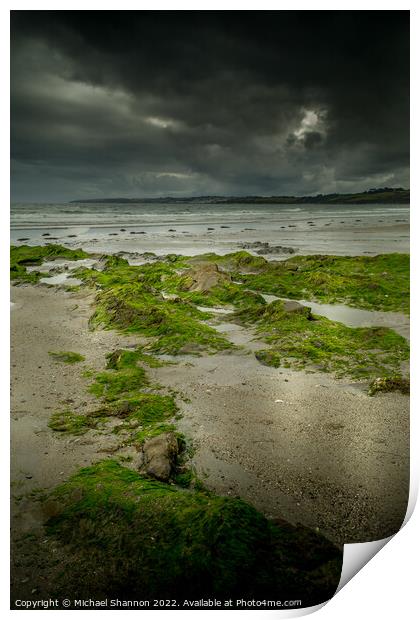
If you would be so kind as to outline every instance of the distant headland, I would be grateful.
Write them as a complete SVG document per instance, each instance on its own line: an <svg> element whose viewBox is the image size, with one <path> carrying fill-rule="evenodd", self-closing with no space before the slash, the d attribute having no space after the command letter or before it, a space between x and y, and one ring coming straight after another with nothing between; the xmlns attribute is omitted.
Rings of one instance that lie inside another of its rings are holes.
<svg viewBox="0 0 420 620"><path fill-rule="evenodd" d="M124 198L120 197L108 198L80 199L71 201L71 203L109 203L113 204L148 203L176 203L185 204L190 203L213 204L243 203L256 204L375 204L401 204L410 203L410 190L401 188L375 188L363 192L346 194L342 193L321 194L309 196L215 196L174 197L172 196L147 198Z"/></svg>

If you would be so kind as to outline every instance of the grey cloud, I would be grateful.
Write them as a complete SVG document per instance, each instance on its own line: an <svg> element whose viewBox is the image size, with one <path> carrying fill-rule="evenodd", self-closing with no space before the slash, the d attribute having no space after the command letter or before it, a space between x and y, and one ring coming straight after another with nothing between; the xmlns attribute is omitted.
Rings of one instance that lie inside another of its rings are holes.
<svg viewBox="0 0 420 620"><path fill-rule="evenodd" d="M31 12L12 12L12 198L16 200L67 200L84 196L183 195L205 194L294 193L365 189L387 178L393 186L408 184L409 133L408 128L408 12L223 12Z"/></svg>

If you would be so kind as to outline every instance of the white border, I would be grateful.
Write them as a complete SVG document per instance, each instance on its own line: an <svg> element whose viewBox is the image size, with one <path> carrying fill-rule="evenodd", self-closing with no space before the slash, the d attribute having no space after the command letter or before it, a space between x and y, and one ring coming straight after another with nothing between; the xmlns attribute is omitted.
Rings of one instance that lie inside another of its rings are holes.
<svg viewBox="0 0 420 620"><path fill-rule="evenodd" d="M411 618L417 616L418 564L416 554L419 547L420 518L418 508L402 531L395 536L388 545L325 606L318 613L318 617L326 620L353 619L356 614L364 618L376 615L385 618ZM1 9L0 31L3 48L0 58L3 78L7 85L0 100L3 137L1 153L2 161L0 168L2 195L0 235L2 252L1 286L3 291L9 290L9 280L7 271L9 239L9 147L7 138L9 131L9 103L8 92L9 70L9 10L86 10L256 10L337 10L337 2L327 1L316 2L292 1L277 2L262 0L257 4L247 0L171 1L138 2L123 0L117 3L106 0L60 2L51 0L36 2L24 0L4 3ZM418 114L420 103L418 95L419 21L414 2L370 1L340 2L339 10L411 10L412 34L411 38L412 60L412 140L414 147L418 145L419 129ZM411 433L411 465L412 469L410 511L417 491L419 472L419 452L418 396L416 391L412 398ZM1 394L6 395L9 390L8 365L9 338L8 331L9 310L8 295L4 294L1 306L3 333L2 343ZM419 229L419 193L416 181L418 166L417 149L413 148L411 169L414 182L411 186L412 226L411 239L416 242ZM9 494L8 463L8 422L1 432L1 455L3 491L5 499ZM419 330L413 320L412 331L412 385L419 385L418 356ZM9 612L9 578L7 565L3 562L1 566L1 606L6 613L20 614L20 611ZM8 548L8 515L5 509L2 513L3 559ZM412 272L416 273L419 264L418 243L412 243ZM197 612L190 612L189 617L205 614L207 619L211 614L220 618L220 614L243 614L238 611ZM248 615L263 617L275 614L285 618L288 613L281 611L256 612L246 611ZM419 298L419 290L413 277L412 288L413 309L416 309ZM8 402L4 396L2 413L5 418L8 410ZM89 619L97 614L101 618L99 611L88 611ZM184 612L174 611L172 617L184 617ZM158 619L163 612L156 611L152 616ZM123 611L113 611L119 615L131 613ZM64 613L49 611L54 616Z"/></svg>

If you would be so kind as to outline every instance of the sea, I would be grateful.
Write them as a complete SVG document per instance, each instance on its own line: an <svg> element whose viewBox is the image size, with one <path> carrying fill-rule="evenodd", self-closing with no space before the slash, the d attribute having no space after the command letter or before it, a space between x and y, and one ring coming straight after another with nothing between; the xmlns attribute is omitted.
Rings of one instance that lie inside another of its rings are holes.
<svg viewBox="0 0 420 620"><path fill-rule="evenodd" d="M218 204L186 203L15 203L11 204L11 243L16 244L26 243L32 245L50 242L100 251L139 251L149 251L189 253L208 251L232 251L247 242L266 242L294 247L297 252L317 252L358 254L409 250L409 204L332 205L304 204L257 205L246 203Z"/></svg>

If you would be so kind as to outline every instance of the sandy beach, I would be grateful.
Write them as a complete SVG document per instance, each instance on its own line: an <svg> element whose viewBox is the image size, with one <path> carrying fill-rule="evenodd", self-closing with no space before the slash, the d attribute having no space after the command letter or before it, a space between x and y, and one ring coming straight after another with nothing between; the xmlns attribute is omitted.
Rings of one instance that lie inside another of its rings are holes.
<svg viewBox="0 0 420 620"><path fill-rule="evenodd" d="M371 399L360 384L321 373L269 368L260 364L252 353L263 345L252 330L223 321L223 314L216 311L210 323L244 350L209 356L176 356L177 364L149 370L153 379L188 396L189 402L179 401L182 416L177 425L192 442L195 449L193 463L205 483L217 493L243 497L271 517L281 517L319 529L337 543L381 539L396 531L404 518L407 500L409 468L408 453L408 397L398 393L382 394ZM119 446L111 427L101 432L93 430L80 437L60 435L47 427L51 412L67 408L84 413L95 406L94 397L88 393L89 379L83 377L83 368L102 370L106 362L105 355L116 348L135 346L141 339L111 331L87 329L92 310L93 294L67 292L60 286L50 287L41 284L12 287L12 494L18 498L14 526L18 533L41 523L40 511L27 494L33 490L49 488L64 480L79 467L99 460ZM60 365L51 358L49 351L75 350L86 357L84 364Z"/></svg>

